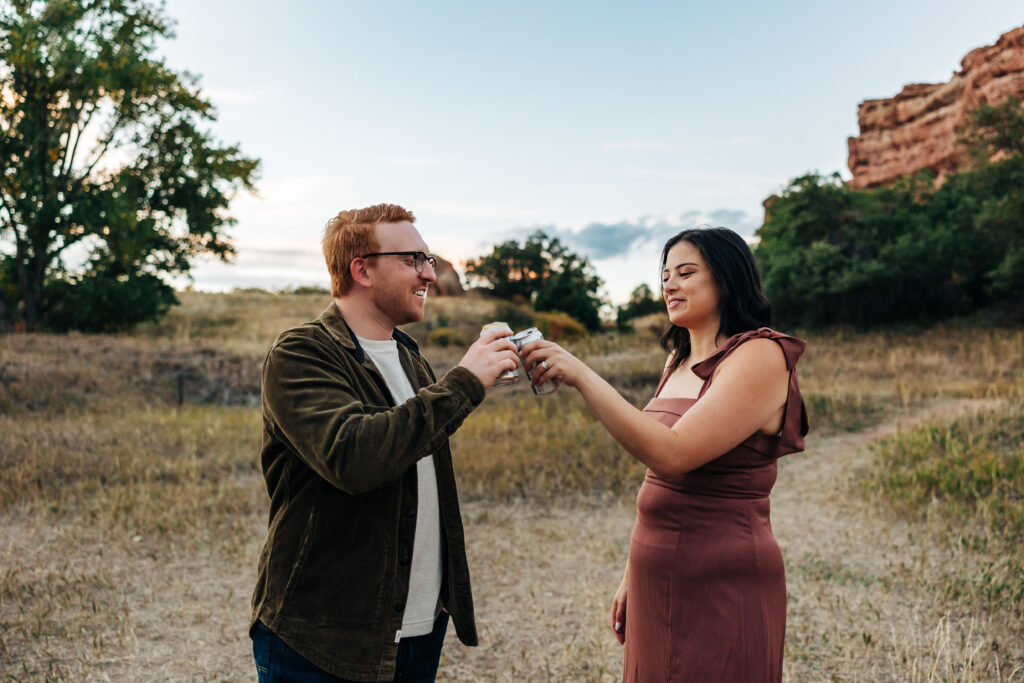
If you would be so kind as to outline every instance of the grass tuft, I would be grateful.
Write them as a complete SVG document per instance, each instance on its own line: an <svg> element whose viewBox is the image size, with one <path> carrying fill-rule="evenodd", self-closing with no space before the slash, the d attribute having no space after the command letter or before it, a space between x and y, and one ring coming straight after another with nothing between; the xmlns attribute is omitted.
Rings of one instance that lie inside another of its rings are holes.
<svg viewBox="0 0 1024 683"><path fill-rule="evenodd" d="M1024 547L1020 542L1024 534L1024 409L1017 403L999 409L962 417L952 421L924 425L880 442L876 467L866 479L867 488L900 514L914 520L933 520L941 531L936 537L959 547L956 551L972 556L974 567L967 585L956 582L947 585L943 590L949 600L980 605L987 611L1007 610L1024 618Z"/></svg>

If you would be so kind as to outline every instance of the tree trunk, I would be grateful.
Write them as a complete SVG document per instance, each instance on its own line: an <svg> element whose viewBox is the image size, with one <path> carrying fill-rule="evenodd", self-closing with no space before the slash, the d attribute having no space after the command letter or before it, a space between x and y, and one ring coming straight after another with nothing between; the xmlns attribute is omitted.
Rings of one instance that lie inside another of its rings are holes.
<svg viewBox="0 0 1024 683"><path fill-rule="evenodd" d="M10 308L3 296L0 293L0 334L9 333L13 327L13 321L11 317L11 313Z"/></svg>
<svg viewBox="0 0 1024 683"><path fill-rule="evenodd" d="M29 267L26 285L23 291L25 307L24 316L26 331L31 332L37 331L42 321L43 303L43 293L42 295L44 269L40 264L32 262Z"/></svg>

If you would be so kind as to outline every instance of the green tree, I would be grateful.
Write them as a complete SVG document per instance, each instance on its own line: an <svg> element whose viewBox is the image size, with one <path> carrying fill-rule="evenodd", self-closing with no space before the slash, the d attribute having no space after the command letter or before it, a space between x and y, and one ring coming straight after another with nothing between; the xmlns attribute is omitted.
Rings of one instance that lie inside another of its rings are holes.
<svg viewBox="0 0 1024 683"><path fill-rule="evenodd" d="M512 240L495 245L489 254L468 261L466 267L467 280L490 291L495 297L510 300L532 301L533 296L546 282L551 275L551 265L559 257L562 247L557 238L551 239L543 232L537 231L522 244Z"/></svg>
<svg viewBox="0 0 1024 683"><path fill-rule="evenodd" d="M603 302L598 292L603 283L595 273L588 259L572 252L557 239L537 230L521 245L515 241L507 241L494 246L490 254L466 262L466 276L469 281L488 290L496 297L531 302L537 311L560 311L570 315L592 331L600 329L600 309Z"/></svg>
<svg viewBox="0 0 1024 683"><path fill-rule="evenodd" d="M975 166L971 173L960 174L936 193L937 200L955 203L957 197L968 198L971 211L970 224L977 246L972 245L972 251L980 251L974 267L981 272L980 278L985 297L995 301L1010 301L1016 303L1020 315L1024 320L1024 99L1008 98L997 106L984 105L972 113L972 124L965 141L975 160Z"/></svg>
<svg viewBox="0 0 1024 683"><path fill-rule="evenodd" d="M617 309L616 322L618 329L628 330L632 327L630 321L636 318L665 311L665 305L662 299L654 294L648 285L644 283L635 288L632 292L628 301Z"/></svg>
<svg viewBox="0 0 1024 683"><path fill-rule="evenodd" d="M1010 156L1024 156L1024 100L1010 97L997 106L983 105L971 113L971 125L962 140L970 152L983 164L1001 152Z"/></svg>
<svg viewBox="0 0 1024 683"><path fill-rule="evenodd" d="M951 312L961 305L958 288L948 288L949 252L943 248L942 235L932 231L925 204L932 183L929 177L910 178L891 187L859 192L844 185L837 175L827 177L808 175L797 179L769 205L765 222L759 232L760 241L755 251L762 274L764 286L778 318L785 324L825 325L838 323L862 326L932 317Z"/></svg>
<svg viewBox="0 0 1024 683"><path fill-rule="evenodd" d="M779 196L770 200L756 253L767 293L780 320L787 324L817 325L838 323L865 326L904 321L930 321L973 310L994 303L1016 305L1024 317L1024 109L1020 100L1009 100L998 107L983 107L973 114L973 127L964 138L976 162L973 167L947 176L937 190L930 174L904 179L890 186L871 190L852 190L836 175L828 177L812 174L798 178Z"/></svg>
<svg viewBox="0 0 1024 683"><path fill-rule="evenodd" d="M230 199L241 190L252 191L259 161L245 157L237 146L222 146L205 128L216 119L213 107L201 94L196 76L171 71L154 55L158 40L173 37L172 24L161 8L143 0L6 0L0 4L0 242L10 246L0 256L0 276L14 278L16 296L11 299L9 282L0 283L0 316L9 324L18 308L28 330L38 329L49 311L61 311L59 326L69 325L68 302L98 297L107 304L93 307L107 322L73 323L88 328L118 328L160 315L175 297L160 275L188 274L192 257L206 253L228 261L235 252L223 231L235 221L226 213ZM85 255L86 268L71 270L66 263L68 249L74 245Z"/></svg>

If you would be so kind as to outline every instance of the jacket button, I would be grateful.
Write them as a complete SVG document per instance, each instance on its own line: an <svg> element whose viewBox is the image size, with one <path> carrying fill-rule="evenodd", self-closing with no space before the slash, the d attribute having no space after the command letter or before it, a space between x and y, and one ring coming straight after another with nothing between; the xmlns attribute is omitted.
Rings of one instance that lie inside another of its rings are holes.
<svg viewBox="0 0 1024 683"><path fill-rule="evenodd" d="M416 515L416 508L412 507L408 507L407 509L406 507L405 514L406 518L414 518Z"/></svg>
<svg viewBox="0 0 1024 683"><path fill-rule="evenodd" d="M403 612L404 608L404 603L399 602L394 604L394 612L399 613Z"/></svg>
<svg viewBox="0 0 1024 683"><path fill-rule="evenodd" d="M405 553L400 559L400 563L403 565L407 565L410 563L411 559L409 555Z"/></svg>
<svg viewBox="0 0 1024 683"><path fill-rule="evenodd" d="M481 400L481 397L477 395L471 395L470 400L471 404L475 406L480 404Z"/></svg>

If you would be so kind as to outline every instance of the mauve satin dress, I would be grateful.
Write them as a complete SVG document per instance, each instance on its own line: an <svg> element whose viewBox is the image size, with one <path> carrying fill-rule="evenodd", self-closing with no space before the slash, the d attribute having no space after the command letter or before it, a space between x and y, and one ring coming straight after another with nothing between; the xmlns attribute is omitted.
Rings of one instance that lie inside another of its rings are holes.
<svg viewBox="0 0 1024 683"><path fill-rule="evenodd" d="M630 545L623 681L631 682L700 681L781 681L786 612L786 589L783 559L770 525L769 494L776 479L778 457L800 451L809 425L794 369L806 343L766 327L732 336L710 357L691 370L705 381L700 396L708 389L715 368L742 343L755 338L774 339L782 348L789 372L789 390L782 430L775 437L756 432L734 449L677 479L665 480L648 470L638 496L638 514ZM657 395L667 378L667 372L644 412L667 425L673 425L698 399L661 398Z"/></svg>

